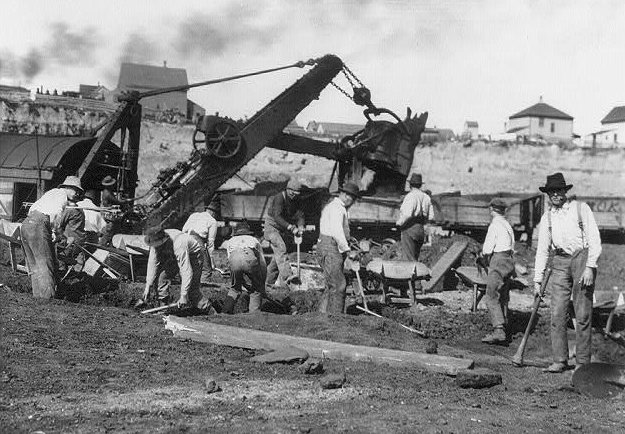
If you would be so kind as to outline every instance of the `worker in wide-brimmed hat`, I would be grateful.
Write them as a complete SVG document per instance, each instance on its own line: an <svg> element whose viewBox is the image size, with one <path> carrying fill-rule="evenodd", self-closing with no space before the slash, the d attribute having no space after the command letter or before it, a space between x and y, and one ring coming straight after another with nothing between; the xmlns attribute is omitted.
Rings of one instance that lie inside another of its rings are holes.
<svg viewBox="0 0 625 434"><path fill-rule="evenodd" d="M80 179L75 176L68 176L59 186L48 191L30 207L28 215L21 226L21 235L25 258L31 278L33 296L41 298L52 298L56 295L58 262L53 242L57 239L53 229L55 224L70 201L74 202L83 192Z"/></svg>
<svg viewBox="0 0 625 434"><path fill-rule="evenodd" d="M203 253L203 267L201 283L208 283L212 270L212 258L215 246L215 240L218 227L217 214L219 210L219 202L213 201L205 207L204 211L192 213L183 226L182 232L187 233L193 236L204 246Z"/></svg>
<svg viewBox="0 0 625 434"><path fill-rule="evenodd" d="M259 240L255 236L247 221L242 221L235 226L232 236L228 241L227 246L228 259L231 273L231 287L224 301L222 313L233 313L236 302L245 287L249 294L248 312L252 313L260 311L262 299L265 295L265 283L267 271L267 267Z"/></svg>
<svg viewBox="0 0 625 434"><path fill-rule="evenodd" d="M514 274L515 269L513 256L514 250L514 232L505 215L508 204L502 199L496 196L489 202L489 211L492 219L489 225L481 253L488 260L488 271L485 297L494 331L483 338L482 342L489 344L502 344L507 342L506 325L507 306L509 299L507 282Z"/></svg>
<svg viewBox="0 0 625 434"><path fill-rule="evenodd" d="M423 183L421 174L413 173L409 180L409 184L411 188L409 192L404 198L400 207L399 216L395 224L401 229L401 245L404 256L408 260L417 261L419 257L421 248L425 240L425 232L424 225L429 221L433 221L435 217L433 208L430 196L420 189Z"/></svg>
<svg viewBox="0 0 625 434"><path fill-rule="evenodd" d="M550 206L541 217L535 261L535 273L534 278L535 294L539 295L544 276L550 249L553 250L551 273L545 289L551 293L551 335L553 362L545 371L559 373L568 369L568 354L567 325L569 302L572 298L576 321L576 366L580 367L591 362L591 326L594 285L597 271L597 261L602 251L599 231L593 213L587 204L576 200L568 200L567 192L572 188L572 184L567 184L562 173L557 173L547 176L546 184L538 189L548 195Z"/></svg>
<svg viewBox="0 0 625 434"><path fill-rule="evenodd" d="M203 245L192 236L174 228L165 230L158 226L146 229L144 242L150 247L148 259L145 288L142 299L137 303L136 308L144 305L148 302L153 285L158 282L157 295L158 300L161 305L166 305L170 303L171 295L169 290L171 281L178 273L181 279L180 294L177 303L178 308L189 308L204 312L210 311L211 307L209 300L202 295L200 288L200 279L202 270L203 254L202 256Z"/></svg>
<svg viewBox="0 0 625 434"><path fill-rule="evenodd" d="M295 178L290 178L287 183L286 189L271 197L264 223L264 239L270 243L273 255L267 270L267 285L276 283L280 287L290 283L296 277L292 274L287 255L289 248L294 245L293 240L295 236L301 236L304 230L305 218L301 202L299 198L302 187L301 182Z"/></svg>
<svg viewBox="0 0 625 434"><path fill-rule="evenodd" d="M326 287L319 308L321 313L343 313L345 305L346 281L343 271L345 258L352 255L350 246L348 241L350 237L349 220L347 211L360 197L360 191L358 185L352 182L347 182L339 188L338 196L333 199L322 209L319 226L319 239L317 245L317 251L320 265L323 270L326 282Z"/></svg>

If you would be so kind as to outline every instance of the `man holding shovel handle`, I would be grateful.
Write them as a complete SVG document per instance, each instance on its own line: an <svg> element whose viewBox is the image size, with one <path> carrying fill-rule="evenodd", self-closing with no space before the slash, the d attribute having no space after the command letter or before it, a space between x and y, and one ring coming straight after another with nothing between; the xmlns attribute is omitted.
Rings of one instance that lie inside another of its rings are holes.
<svg viewBox="0 0 625 434"><path fill-rule="evenodd" d="M576 369L591 362L591 333L594 284L597 270L597 261L601 253L601 242L598 228L592 211L586 203L567 199L567 193L573 185L567 184L562 173L556 173L547 177L546 185L538 189L547 194L550 206L541 218L534 269L535 293L540 294L548 284L551 295L551 335L553 362L545 371L552 373L561 373L568 369L569 353L568 349L567 326L569 304L572 299L576 322ZM544 276L550 249L552 260L550 277Z"/></svg>
<svg viewBox="0 0 625 434"><path fill-rule="evenodd" d="M534 291L534 301L530 318L520 345L512 360L513 364L517 366L523 366L524 362L523 358L528 339L534 324L540 304L544 295L545 289L551 274L551 269L550 267L545 270L542 282L538 288L538 292Z"/></svg>

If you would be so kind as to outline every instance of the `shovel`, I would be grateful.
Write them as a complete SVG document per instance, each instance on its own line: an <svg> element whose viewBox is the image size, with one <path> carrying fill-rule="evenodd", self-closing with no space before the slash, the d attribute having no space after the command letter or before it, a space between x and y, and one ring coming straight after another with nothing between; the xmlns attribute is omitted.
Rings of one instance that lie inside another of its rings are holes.
<svg viewBox="0 0 625 434"><path fill-rule="evenodd" d="M599 398L611 398L622 394L625 389L625 365L621 365L602 363L593 363L595 362L583 366L575 371L572 378L572 385L581 392L587 395Z"/></svg>
<svg viewBox="0 0 625 434"><path fill-rule="evenodd" d="M149 309L141 311L140 313L143 314L154 313L159 312L177 307L178 306L177 302L176 302L166 305Z"/></svg>
<svg viewBox="0 0 625 434"><path fill-rule="evenodd" d="M302 241L302 235L298 233L298 234L294 235L294 242L296 246L297 258L297 276L290 282L297 284L301 284L301 248L300 248Z"/></svg>

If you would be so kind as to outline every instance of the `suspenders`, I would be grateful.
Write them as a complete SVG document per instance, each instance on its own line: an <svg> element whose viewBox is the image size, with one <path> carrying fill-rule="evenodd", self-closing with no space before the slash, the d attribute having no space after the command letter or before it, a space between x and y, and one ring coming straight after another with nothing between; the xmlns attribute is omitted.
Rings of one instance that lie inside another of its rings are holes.
<svg viewBox="0 0 625 434"><path fill-rule="evenodd" d="M576 200L577 208L578 225L581 231L582 241L582 248L585 244L584 233L584 227L581 215L581 202ZM553 244L552 228L551 209L549 209L547 213L548 217L548 230L550 235L551 241L550 248L553 249L555 248Z"/></svg>

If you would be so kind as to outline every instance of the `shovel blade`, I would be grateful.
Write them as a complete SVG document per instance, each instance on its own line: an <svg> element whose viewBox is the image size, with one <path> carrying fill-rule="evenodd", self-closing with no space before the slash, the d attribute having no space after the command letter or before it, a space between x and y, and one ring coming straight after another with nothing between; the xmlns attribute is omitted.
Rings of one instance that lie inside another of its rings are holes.
<svg viewBox="0 0 625 434"><path fill-rule="evenodd" d="M581 392L592 397L603 398L610 398L615 397L621 394L625 388L625 365L621 365L604 363L592 363L583 366L574 372L572 379L573 386Z"/></svg>

